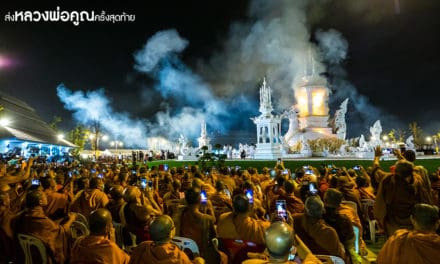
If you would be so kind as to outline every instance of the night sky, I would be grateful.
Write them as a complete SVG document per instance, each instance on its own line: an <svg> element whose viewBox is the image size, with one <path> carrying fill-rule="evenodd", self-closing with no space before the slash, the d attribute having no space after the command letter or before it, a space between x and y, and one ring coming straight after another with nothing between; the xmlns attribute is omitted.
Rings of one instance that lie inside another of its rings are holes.
<svg viewBox="0 0 440 264"><path fill-rule="evenodd" d="M180 36L189 42L187 47L179 56L183 63L209 85L217 96L223 96L216 89L223 80L213 78L216 68L210 69L210 74L206 76L201 63L209 61L213 54L221 53L234 24L251 24L258 19L249 12L252 0L186 1L170 1L129 1L94 1L93 6L76 1L66 4L61 1L41 1L37 4L2 3L0 10L0 55L2 59L0 71L0 90L30 104L45 121L50 122L54 116L61 116L63 121L59 126L68 131L76 122L58 97L56 87L62 83L71 90L93 90L104 88L105 94L110 100L114 111L126 113L133 119L151 120L158 109L163 109L161 94L147 92L156 84L154 79L135 70L134 53L142 48L150 37L160 30L176 29ZM440 0L400 0L400 13L396 8L394 0L375 0L363 1L341 0L315 1L306 7L306 27L309 31L311 42L317 44L315 31L333 29L341 33L348 44L348 54L339 67L344 71L344 79L356 89L356 93L368 99L365 105L374 107L379 119L392 121L381 121L385 131L400 127L407 130L409 122L416 121L426 133L440 132L440 91L439 87L440 67ZM83 22L78 27L69 22L5 22L4 17L9 11L24 10L54 10L58 5L63 10L94 10L98 12L136 14L136 22ZM371 120L358 120L364 117L352 112L348 117L349 136L357 136L361 133L369 134L366 124L372 125ZM247 116L241 116L243 126L227 128L231 131L241 129L255 133L255 127ZM331 71L328 66L329 85L332 90L338 88ZM272 86L277 90L277 80L268 75ZM333 113L341 101L331 103ZM262 75L251 85L258 87ZM255 87L253 98L258 99L258 91ZM349 112L356 111L349 103ZM258 107L253 114L258 116ZM173 98L167 101L173 105ZM270 16L277 16L275 11Z"/></svg>

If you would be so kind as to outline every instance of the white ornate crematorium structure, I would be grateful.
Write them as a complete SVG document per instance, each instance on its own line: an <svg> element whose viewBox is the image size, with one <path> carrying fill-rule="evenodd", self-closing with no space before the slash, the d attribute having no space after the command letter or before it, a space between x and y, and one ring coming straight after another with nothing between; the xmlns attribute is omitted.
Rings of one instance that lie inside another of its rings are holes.
<svg viewBox="0 0 440 264"><path fill-rule="evenodd" d="M270 159L281 157L286 151L282 150L295 148L304 156L309 156L312 154L307 142L309 140L328 137L340 138L345 141L346 131L345 115L347 111L347 107L348 99L345 100L335 114L335 129L329 126L329 111L328 102L330 90L327 87L327 80L318 74L313 70L310 74L306 74L297 84L294 88L294 93L296 104L280 115L274 114L271 99L271 89L267 84L265 78L260 89L260 116L251 118L257 127L257 141L255 155L255 159ZM283 136L281 133L281 123L284 118L289 119L289 127L287 132Z"/></svg>
<svg viewBox="0 0 440 264"><path fill-rule="evenodd" d="M251 118L257 127L257 141L255 153L255 159L272 159L281 157L282 142L281 141L281 115L275 115L272 113L273 109L271 99L271 88L266 85L266 81L264 78L263 83L260 89L260 105L259 110L261 114L257 117Z"/></svg>

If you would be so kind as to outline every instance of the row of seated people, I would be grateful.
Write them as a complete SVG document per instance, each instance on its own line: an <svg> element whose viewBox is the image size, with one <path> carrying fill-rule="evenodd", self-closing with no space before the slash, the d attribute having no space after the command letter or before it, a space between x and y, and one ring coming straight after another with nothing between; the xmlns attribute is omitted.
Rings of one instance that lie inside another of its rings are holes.
<svg viewBox="0 0 440 264"><path fill-rule="evenodd" d="M273 178L267 170L260 174L251 169L229 174L227 170L211 171L210 177L198 172L196 166L183 173L174 172L164 173L153 170L147 173L141 169L130 176L127 169L107 169L103 179L97 177L105 168L92 167L80 169L75 188L73 179L62 185L59 191L55 180L59 173L64 173L67 179L69 171L50 171L49 176L36 175L40 180L40 185L28 187L24 193L32 193L33 189L43 189L48 201L42 201L41 211L28 208L19 215L31 212L29 216L46 217L62 223L60 230L66 230L75 217L67 212L78 212L88 217L98 208L108 208L115 222L122 222L130 232L136 234L139 243L151 239L150 222L158 215L165 213L171 215L175 222L177 234L191 238L197 242L202 256L214 263L225 261L225 256L212 245L212 238L219 237L221 241L229 239L249 241L259 245L265 245L265 231L270 224L268 220L277 200L285 200L290 217L284 221L293 222L295 229L312 249L313 253L331 254L342 258L347 262L359 263L359 258L352 249L354 236L349 224L363 227L355 209L345 208L341 201L354 196L357 177L351 177L349 171L342 170L334 174L326 168L322 174L316 168L311 176L301 170L296 170L296 179L292 180L284 172L284 168L279 168ZM10 228L20 222L10 206L9 193L16 195L12 204L19 208L28 202L17 194L17 185L8 184L10 189L2 188L2 228L11 240L21 229ZM43 236L37 232L37 237L44 237L50 250L64 256L52 256L56 263L62 263L70 258L70 252L55 247L68 248L69 242L67 236L57 235L54 243L51 236ZM327 248L319 243L320 231L314 227L321 225L324 231L336 236L337 246ZM315 180L318 192L313 194L308 184L303 183ZM153 182L151 190L142 185L142 177ZM208 200L205 205L200 199L200 190L207 192ZM252 204L244 193L250 189L254 192ZM167 202L173 200L182 200L177 203L167 206ZM401 173L400 166L396 166L397 174ZM13 176L21 180L23 175ZM30 159L28 169L33 165ZM233 202L228 194L235 197ZM131 185L138 184L140 188ZM45 228L40 228L43 233ZM313 234L318 235L315 239Z"/></svg>
<svg viewBox="0 0 440 264"><path fill-rule="evenodd" d="M220 240L226 243L230 240L240 243L258 241L261 247L255 245L250 249L258 249L261 253L266 246L269 251L265 253L251 255L259 260L247 260L245 263L270 263L268 259L286 261L272 263L290 263L287 259L294 253L306 263L321 263L319 258L315 258L315 254L324 253L328 255L339 256L331 252L344 252L343 246L338 242L338 234L322 220L324 205L318 196L309 197L306 201L306 213L302 215L297 215L292 228L291 219L281 225L285 228L276 227L277 232L273 233L271 227L276 226L277 219L271 223L252 219L248 216L250 205L246 195L236 195L234 199L234 212L225 214L221 216L218 227ZM97 209L90 214L89 219L90 235L80 237L75 242L71 250L70 263L174 263L173 260L178 260L184 263L204 263L202 259L196 258L190 262L188 256L175 245L170 243L176 232L176 227L171 217L164 215L154 218L149 227L150 240L141 243L133 250L131 257L123 251L111 240L112 234L112 220L111 213L106 209ZM410 248L416 246L419 251L429 255L436 252L438 248L429 247L433 242L438 243L440 238L434 233L439 224L438 209L434 206L423 204L416 204L412 219L416 230L400 230L386 243L382 253L379 258L380 263L387 263L391 259L398 259L400 246L405 246L405 253L415 251ZM22 233L38 236L57 235L49 240L59 242L48 246L52 246L59 251L50 251L58 254L51 259L55 263L62 263L62 252L66 252L65 244L60 238L65 239L65 232L69 223L57 225L44 216L42 207L46 204L46 198L44 193L38 190L32 190L26 194L26 209L24 213L13 220L13 227L18 229ZM295 230L296 234L285 237L285 230ZM272 251L284 247L282 256ZM408 257L417 263L417 255L408 254ZM291 252L293 240L297 243L295 251ZM210 263L223 263L219 260ZM17 259L17 263L21 263L22 259ZM262 258L267 262L259 262ZM243 223L235 222L241 219ZM282 238L283 243L278 242Z"/></svg>

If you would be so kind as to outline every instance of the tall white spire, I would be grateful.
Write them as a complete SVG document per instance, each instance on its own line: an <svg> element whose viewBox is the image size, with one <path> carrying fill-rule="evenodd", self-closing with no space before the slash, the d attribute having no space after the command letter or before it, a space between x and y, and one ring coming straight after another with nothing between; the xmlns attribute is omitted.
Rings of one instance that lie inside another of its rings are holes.
<svg viewBox="0 0 440 264"><path fill-rule="evenodd" d="M207 130L207 126L205 120L202 120L201 125L201 134L199 138L198 137L199 148L204 147L202 146L207 146L209 151L210 151L212 147L210 144L210 140L211 140L208 136Z"/></svg>
<svg viewBox="0 0 440 264"><path fill-rule="evenodd" d="M206 123L205 120L202 120L201 125L201 137L206 137L207 133L206 127Z"/></svg>
<svg viewBox="0 0 440 264"><path fill-rule="evenodd" d="M272 104L271 101L271 89L270 87L266 85L266 81L264 77L263 84L260 88L260 106L259 111L264 115L270 115L273 110Z"/></svg>

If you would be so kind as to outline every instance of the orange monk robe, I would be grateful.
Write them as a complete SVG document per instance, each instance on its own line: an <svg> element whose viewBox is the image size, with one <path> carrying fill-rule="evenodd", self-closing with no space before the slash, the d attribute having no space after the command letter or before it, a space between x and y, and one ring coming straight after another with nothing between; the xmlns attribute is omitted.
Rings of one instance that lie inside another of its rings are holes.
<svg viewBox="0 0 440 264"><path fill-rule="evenodd" d="M257 244L264 245L264 234L266 229L270 226L270 222L266 221L258 220L252 218L246 215L236 215L232 212L228 212L221 215L217 226L217 236L220 238L235 239L239 239L251 241Z"/></svg>
<svg viewBox="0 0 440 264"><path fill-rule="evenodd" d="M89 189L78 192L71 204L71 211L80 213L87 217L89 216L91 212L99 208L105 208L108 203L109 203L109 199L105 193L100 190L96 189Z"/></svg>
<svg viewBox="0 0 440 264"><path fill-rule="evenodd" d="M108 204L106 206L106 210L107 208L110 212L112 216L112 220L117 223L121 223L121 221L120 214L119 214L122 207L125 203L126 202L122 199L118 199L120 200L110 200Z"/></svg>
<svg viewBox="0 0 440 264"><path fill-rule="evenodd" d="M217 192L210 196L209 197L209 198L213 206L218 207L227 207L231 209L232 209L232 201L230 197L226 194L223 192Z"/></svg>
<svg viewBox="0 0 440 264"><path fill-rule="evenodd" d="M359 216L356 210L352 207L347 205L341 204L337 209L337 213L338 213L347 217L351 222L353 224L359 228L360 232L361 235L363 231L362 228L362 224Z"/></svg>
<svg viewBox="0 0 440 264"><path fill-rule="evenodd" d="M431 204L431 196L424 186L421 176L414 174L413 177L413 183L408 183L406 180L402 179L396 175L390 175L385 177L380 184L378 192L376 196L376 201L374 207L374 215L381 225L384 226L387 235L390 236L398 229L411 229L413 228L410 217L413 207L416 203L424 203Z"/></svg>
<svg viewBox="0 0 440 264"><path fill-rule="evenodd" d="M244 261L243 260L242 264L268 264L272 263L281 264L295 264L298 262L294 261L276 262L271 262L270 260L260 259L249 259ZM322 262L316 257L312 254L308 254L304 260L301 260L301 263L304 264L321 264L324 262Z"/></svg>
<svg viewBox="0 0 440 264"><path fill-rule="evenodd" d="M350 263L350 259L346 256L344 247L340 241L337 233L335 229L326 224L323 219L316 220L312 220L308 218L305 214L299 214L293 217L294 225L294 229L296 233L304 243L311 251L314 254L331 255L338 256L344 259L345 263Z"/></svg>
<svg viewBox="0 0 440 264"><path fill-rule="evenodd" d="M151 213L146 206L141 205L134 202L130 202L132 203L127 203L123 208L124 217L130 232L135 232L136 229L145 227L149 222L151 219L150 214L151 216Z"/></svg>
<svg viewBox="0 0 440 264"><path fill-rule="evenodd" d="M174 244L168 243L157 245L152 241L145 241L138 245L133 251L131 255L130 264L192 264L187 255L182 251Z"/></svg>
<svg viewBox="0 0 440 264"><path fill-rule="evenodd" d="M400 263L413 263L434 264L439 263L440 249L440 236L433 233L424 233L402 229L395 231L394 235L389 238L380 251L377 257L377 264Z"/></svg>
<svg viewBox="0 0 440 264"><path fill-rule="evenodd" d="M367 199L376 200L376 196L373 189L369 187L362 187L357 189L358 193L359 196L361 200L363 199Z"/></svg>
<svg viewBox="0 0 440 264"><path fill-rule="evenodd" d="M69 232L61 225L59 225L45 215L42 207L37 207L32 209L27 209L18 215L13 219L11 224L15 235L21 233L35 236L44 242L53 255L53 259L55 263L64 263L64 261L68 255L68 242Z"/></svg>
<svg viewBox="0 0 440 264"><path fill-rule="evenodd" d="M359 192L353 187L355 187L355 183L348 177L350 176L342 176L338 177L338 184L337 188L343 195L345 200L354 202L357 206L358 210L358 212L360 212L361 206Z"/></svg>
<svg viewBox="0 0 440 264"><path fill-rule="evenodd" d="M15 214L10 211L9 208L3 207L1 208L4 209L0 211L0 263L8 263L11 257L12 257L13 249L12 251L13 245L13 232L11 228L11 221L15 215Z"/></svg>
<svg viewBox="0 0 440 264"><path fill-rule="evenodd" d="M77 263L116 264L128 264L131 257L118 247L114 242L103 236L98 236L90 235L88 236L83 236L77 239L72 248L71 253L71 258L70 263L73 264Z"/></svg>
<svg viewBox="0 0 440 264"><path fill-rule="evenodd" d="M67 211L69 203L69 197L67 194L63 193L59 193L55 191L48 189L47 189L43 191L46 194L47 198L47 206L44 207L44 211L46 215L50 217L52 219L58 219L63 217Z"/></svg>
<svg viewBox="0 0 440 264"><path fill-rule="evenodd" d="M8 237L12 239L13 237L13 232L11 228L11 221L15 215L9 208L5 208L5 209L0 211L0 229L2 229L4 233Z"/></svg>

